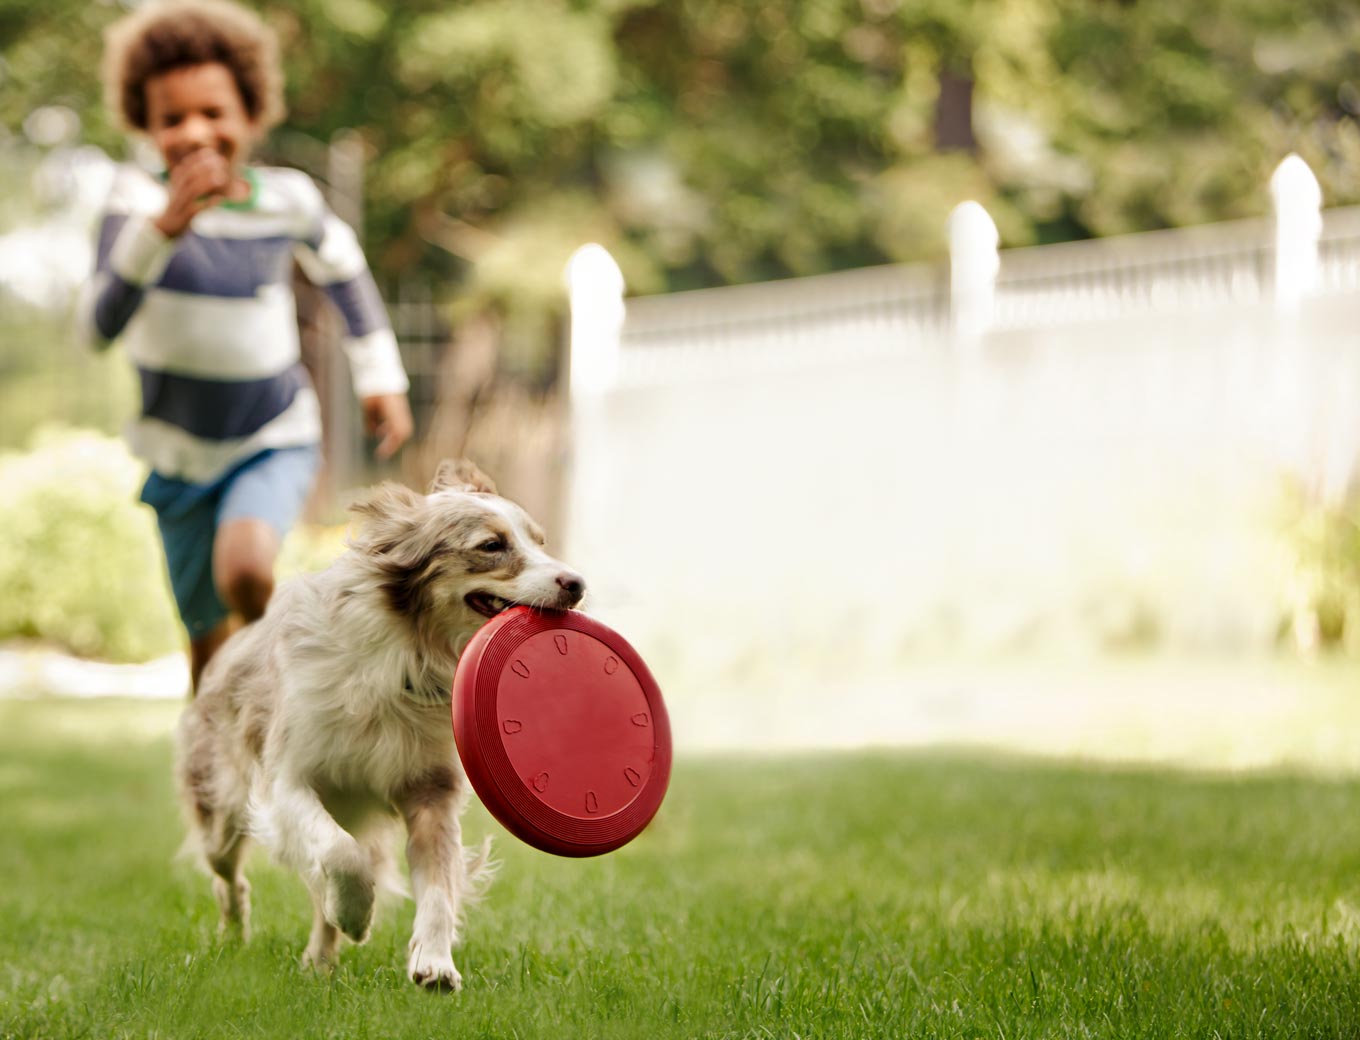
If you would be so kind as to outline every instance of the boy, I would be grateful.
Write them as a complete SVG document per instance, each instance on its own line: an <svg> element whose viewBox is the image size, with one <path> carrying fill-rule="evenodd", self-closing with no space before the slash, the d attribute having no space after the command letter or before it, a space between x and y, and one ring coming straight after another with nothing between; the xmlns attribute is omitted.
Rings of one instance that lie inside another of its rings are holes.
<svg viewBox="0 0 1360 1040"><path fill-rule="evenodd" d="M142 411L128 432L132 448L152 467L140 498L156 510L178 609L190 635L193 686L210 658L238 623L261 617L273 589L273 565L283 536L296 519L316 475L321 431L317 398L300 359L290 275L293 258L337 303L347 328L345 347L367 425L379 438L378 457L390 457L412 433L408 383L387 318L356 238L327 208L312 180L297 171L246 166L251 146L282 117L281 75L275 39L255 15L223 0L147 3L112 27L107 36L104 73L106 100L129 129L146 134L161 156L166 172L159 178L127 165L119 171L100 229L96 271L83 299L82 324L101 347L119 336L141 379Z"/></svg>

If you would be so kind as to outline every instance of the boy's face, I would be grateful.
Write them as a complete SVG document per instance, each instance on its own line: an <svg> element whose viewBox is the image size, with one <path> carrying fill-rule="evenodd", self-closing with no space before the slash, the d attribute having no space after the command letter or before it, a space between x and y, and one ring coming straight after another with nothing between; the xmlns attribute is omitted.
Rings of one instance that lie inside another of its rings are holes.
<svg viewBox="0 0 1360 1040"><path fill-rule="evenodd" d="M207 149L222 156L233 170L244 162L258 133L258 124L247 113L233 76L225 65L213 62L178 68L147 79L144 89L147 113L147 130L169 170L198 149Z"/></svg>

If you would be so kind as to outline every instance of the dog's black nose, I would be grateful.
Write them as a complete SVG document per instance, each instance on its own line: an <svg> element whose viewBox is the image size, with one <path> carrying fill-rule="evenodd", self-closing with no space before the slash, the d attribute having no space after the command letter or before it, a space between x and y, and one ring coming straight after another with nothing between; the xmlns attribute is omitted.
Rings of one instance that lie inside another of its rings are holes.
<svg viewBox="0 0 1360 1040"><path fill-rule="evenodd" d="M563 572L557 576L556 582L566 595L570 597L573 604L579 602L584 595L585 583L582 577L572 572Z"/></svg>

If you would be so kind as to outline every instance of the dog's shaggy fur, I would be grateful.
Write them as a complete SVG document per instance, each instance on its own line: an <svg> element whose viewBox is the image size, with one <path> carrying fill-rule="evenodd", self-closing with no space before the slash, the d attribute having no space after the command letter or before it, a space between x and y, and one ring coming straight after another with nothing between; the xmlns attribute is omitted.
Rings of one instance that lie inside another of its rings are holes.
<svg viewBox="0 0 1360 1040"><path fill-rule="evenodd" d="M407 972L416 983L435 988L458 988L462 981L451 957L462 903L488 874L488 847L464 851L458 820L470 793L453 744L449 700L454 668L465 645L487 618L515 603L562 610L577 606L585 590L582 578L543 551L543 532L518 506L500 497L476 467L464 460L442 465L427 497L395 484L382 485L354 508L360 520L350 551L321 573L295 579L280 589L263 618L231 637L206 668L198 696L185 710L178 729L178 774L192 839L212 873L223 928L249 933L249 886L240 868L247 841L253 838L302 875L313 898L314 922L302 963L323 970L335 963L341 934L358 943L369 935L376 890L392 877L389 838L399 817L403 822L416 912Z"/></svg>

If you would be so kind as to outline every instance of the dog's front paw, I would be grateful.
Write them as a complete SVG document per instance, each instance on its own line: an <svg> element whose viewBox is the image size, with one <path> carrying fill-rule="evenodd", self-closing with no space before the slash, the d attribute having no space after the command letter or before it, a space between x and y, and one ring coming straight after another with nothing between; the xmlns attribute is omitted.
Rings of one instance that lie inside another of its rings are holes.
<svg viewBox="0 0 1360 1040"><path fill-rule="evenodd" d="M325 917L347 937L357 944L367 940L373 916L374 894L373 878L361 873L338 872L327 874L327 886L325 906Z"/></svg>
<svg viewBox="0 0 1360 1040"><path fill-rule="evenodd" d="M427 945L413 938L410 947L410 955L408 965L408 974L412 981L428 989L440 991L459 991L462 985L462 977L455 966L447 946Z"/></svg>
<svg viewBox="0 0 1360 1040"><path fill-rule="evenodd" d="M371 869L356 843L352 848L331 856L329 861L323 868L325 882L324 913L326 920L355 943L362 943L367 939L373 916L375 885Z"/></svg>
<svg viewBox="0 0 1360 1040"><path fill-rule="evenodd" d="M300 963L300 971L314 973L318 975L329 975L335 968L334 952L320 947L309 945L302 956Z"/></svg>

